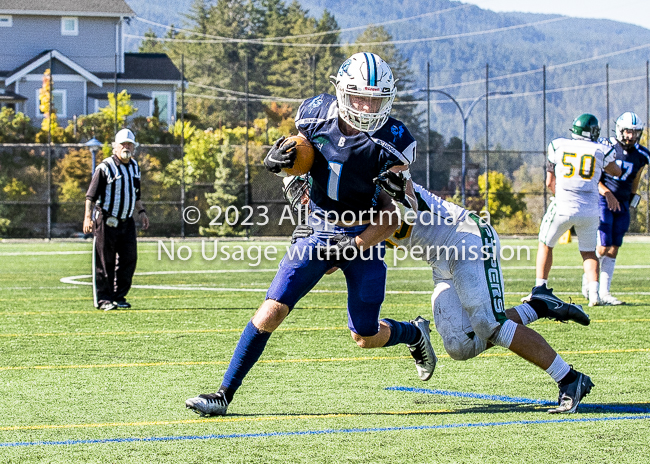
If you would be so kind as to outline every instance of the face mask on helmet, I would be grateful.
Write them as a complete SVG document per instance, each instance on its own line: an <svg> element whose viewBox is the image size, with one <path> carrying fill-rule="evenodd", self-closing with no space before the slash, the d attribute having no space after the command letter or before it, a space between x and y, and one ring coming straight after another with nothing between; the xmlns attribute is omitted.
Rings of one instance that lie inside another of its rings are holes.
<svg viewBox="0 0 650 464"><path fill-rule="evenodd" d="M348 58L341 66L336 76L332 76L332 83L335 85L340 117L347 123L359 131L370 132L377 130L384 124L389 117L396 92L395 83L392 72L388 64L377 55L370 53L357 53Z"/></svg>
<svg viewBox="0 0 650 464"><path fill-rule="evenodd" d="M616 121L616 138L620 144L626 147L631 147L638 142L642 134L644 124L636 114L632 112L624 112Z"/></svg>
<svg viewBox="0 0 650 464"><path fill-rule="evenodd" d="M572 133L572 138L577 139L585 139L593 141L597 141L600 134L600 127L597 118L590 114L586 113L577 117L573 122L572 128L570 130Z"/></svg>
<svg viewBox="0 0 650 464"><path fill-rule="evenodd" d="M312 182L311 177L305 176L288 176L283 179L284 188L283 193L286 200L289 204L293 212L297 214L301 205L308 200L309 191Z"/></svg>

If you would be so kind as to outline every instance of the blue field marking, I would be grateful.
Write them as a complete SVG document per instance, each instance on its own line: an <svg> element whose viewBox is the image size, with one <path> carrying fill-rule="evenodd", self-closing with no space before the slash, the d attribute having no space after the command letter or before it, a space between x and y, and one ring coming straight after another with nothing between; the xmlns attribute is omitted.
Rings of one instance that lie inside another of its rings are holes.
<svg viewBox="0 0 650 464"><path fill-rule="evenodd" d="M551 424L575 422L581 423L610 421L650 419L650 415L636 415L630 416L578 418L536 420L522 420L518 421L466 423L437 425L429 425L396 427L341 429L330 429L305 431L233 434L181 436L151 437L112 438L104 439L82 440L48 441L0 443L0 447L18 447L64 445L95 444L125 443L138 442L156 442L190 440L211 440L245 438L259 438L316 435L350 433L369 433L403 431L431 430L442 429L520 425Z"/></svg>
<svg viewBox="0 0 650 464"><path fill-rule="evenodd" d="M387 387L386 390L425 394L470 398L519 404L535 404L545 406L553 406L558 405L556 401L543 400L499 395L492 395L469 392L463 392L432 389L428 389L405 387ZM596 404L580 403L580 407L589 409L602 410L607 412L632 413L650 413L650 408L637 407L628 405L624 406Z"/></svg>
<svg viewBox="0 0 650 464"><path fill-rule="evenodd" d="M458 397L479 399L491 401L499 401L513 403L548 405L554 405L558 403L545 400L540 400L525 398L496 395L492 395L468 392L449 391L445 390L404 387L387 387L386 390L395 391L401 391L413 393L448 396Z"/></svg>

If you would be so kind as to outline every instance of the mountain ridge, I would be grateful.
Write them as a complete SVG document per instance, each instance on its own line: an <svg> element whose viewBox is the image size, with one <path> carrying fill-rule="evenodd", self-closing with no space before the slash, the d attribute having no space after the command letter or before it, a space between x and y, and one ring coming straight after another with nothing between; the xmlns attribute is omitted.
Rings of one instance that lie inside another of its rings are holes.
<svg viewBox="0 0 650 464"><path fill-rule="evenodd" d="M425 88L427 61L431 67L430 86L451 93L464 108L475 98L485 93L485 67L489 63L490 91L513 92L513 96L490 99L490 140L505 147L523 150L543 150L544 135L540 129L543 117L541 93L543 82L541 68L547 64L547 141L559 135L566 135L572 121L579 113L590 112L598 115L605 134L607 108L604 83L606 76L605 64L609 62L610 96L610 123L620 112L631 110L645 116L645 83L638 77L644 74L650 48L571 65L567 64L650 43L650 30L637 26L605 19L586 19L544 14L524 13L496 13L474 5L444 0L434 0L426 3L415 0L362 0L354 3L355 14L351 16L349 2L342 0L300 0L301 6L317 18L326 9L332 13L342 29L363 24L377 24L428 13L437 10L449 10L443 13L386 25L386 29L398 43L397 47L409 63L417 86ZM183 13L189 11L191 0L170 1L166 0L126 0L139 16L158 22L184 27ZM437 94L432 94L431 100L442 102L432 105L432 128L447 137L461 136L462 122L452 102ZM472 147L484 143L485 126L479 114L485 112L484 104L479 102L468 124L468 142ZM151 26L132 20L130 28L141 34ZM342 33L342 42L351 41L364 30ZM164 29L151 27L160 36L166 34ZM639 78L628 83L620 82L631 77ZM515 134L512 130L513 121L517 128ZM422 91L418 98L426 100Z"/></svg>

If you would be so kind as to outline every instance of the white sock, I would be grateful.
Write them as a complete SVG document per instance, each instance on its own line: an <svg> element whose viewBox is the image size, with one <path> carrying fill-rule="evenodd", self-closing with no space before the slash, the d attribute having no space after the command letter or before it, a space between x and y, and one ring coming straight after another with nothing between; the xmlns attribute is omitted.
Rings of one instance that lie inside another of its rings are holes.
<svg viewBox="0 0 650 464"><path fill-rule="evenodd" d="M546 279L536 278L536 280L535 287L540 286L548 283L548 279Z"/></svg>
<svg viewBox="0 0 650 464"><path fill-rule="evenodd" d="M601 268L600 279L600 295L610 295L610 288L615 266L616 259L606 256L601 259L600 270Z"/></svg>
<svg viewBox="0 0 650 464"><path fill-rule="evenodd" d="M523 303L513 308L517 311L517 312L521 320L522 325L527 325L535 321L539 318L537 314L533 308L527 303Z"/></svg>
<svg viewBox="0 0 650 464"><path fill-rule="evenodd" d="M593 281L595 282L590 282L588 283L589 293L589 298L590 302L593 301L598 301L599 297L599 285L600 285L598 281Z"/></svg>
<svg viewBox="0 0 650 464"><path fill-rule="evenodd" d="M560 356L558 353L556 357L549 368L545 370L553 379L556 382L558 382L568 374L571 368Z"/></svg>

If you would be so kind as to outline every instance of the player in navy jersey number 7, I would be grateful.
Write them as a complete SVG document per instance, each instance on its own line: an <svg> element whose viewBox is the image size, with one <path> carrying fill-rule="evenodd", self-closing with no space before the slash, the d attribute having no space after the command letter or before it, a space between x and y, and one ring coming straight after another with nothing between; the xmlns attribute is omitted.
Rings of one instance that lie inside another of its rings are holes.
<svg viewBox="0 0 650 464"><path fill-rule="evenodd" d="M316 151L314 162L309 174L312 180L309 224L315 231L313 235L296 241L283 258L263 303L243 331L217 393L205 394L186 400L186 407L202 415L224 415L242 381L261 355L271 334L282 322L301 298L307 294L333 266L340 268L345 275L348 291L347 314L351 335L360 348L373 348L407 344L415 361L420 380L429 380L435 367L436 359L429 337L429 321L421 318L408 322L379 318L380 310L385 295L386 275L383 240L392 235L399 223L395 207L390 196L379 187L390 179L385 173L390 170L399 178L410 178L408 167L416 158L416 142L402 122L389 117L395 95L395 80L388 64L373 53L356 53L343 63L332 81L336 88L336 95L322 94L305 100L299 108L295 120L300 135L312 143ZM263 163L269 171L282 175L282 168L291 167L295 159L294 141L282 146L282 137L272 147ZM409 179L407 193L414 199L412 185Z"/></svg>
<svg viewBox="0 0 650 464"><path fill-rule="evenodd" d="M650 153L647 148L639 144L644 125L638 116L632 112L625 112L616 120L616 136L599 141L613 147L615 151L615 162L622 170L622 175L614 176L605 172L601 176L598 188L600 195L599 203L600 207L600 222L598 230L598 243L597 252L600 263L600 276L599 293L602 303L608 305L620 305L625 303L610 294L610 288L618 250L622 244L624 236L630 226L630 207L636 207L640 198L637 192L644 167L650 162ZM583 278L583 294L584 290L584 276Z"/></svg>

